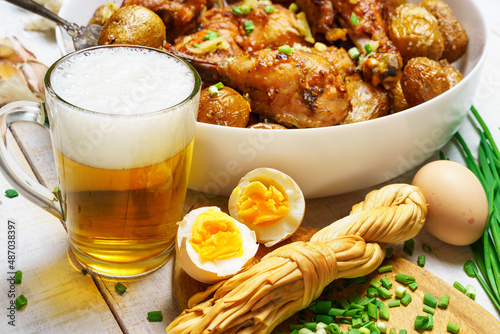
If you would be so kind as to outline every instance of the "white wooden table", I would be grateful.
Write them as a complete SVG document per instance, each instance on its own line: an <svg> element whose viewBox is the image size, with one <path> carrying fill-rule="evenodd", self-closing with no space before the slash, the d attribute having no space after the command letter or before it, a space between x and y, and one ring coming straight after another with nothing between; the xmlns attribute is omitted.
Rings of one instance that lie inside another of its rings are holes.
<svg viewBox="0 0 500 334"><path fill-rule="evenodd" d="M167 325L179 312L176 306L171 280L173 267L172 260L155 272L139 279L122 281L129 288L123 296L114 291L115 281L98 276L82 275L81 268L70 255L65 229L60 221L20 196L12 199L3 196L6 189L12 188L0 174L0 333L163 333ZM466 260L473 258L469 247L458 247L445 244L423 231L416 238L416 248L413 257L408 257L402 250L402 245L394 245L397 254L413 261L422 253L421 246L423 242L439 252L428 255L425 269L451 284L456 280L464 284L474 284L477 288L477 302L498 319L500 315L476 281L465 274L462 267ZM497 60L500 49L500 21L496 16L500 9L500 4L495 0L477 0L485 9L492 31L493 40L477 94L472 102L480 112L496 138L500 143L500 111L500 64ZM48 135L42 127L24 125L16 127L14 134L24 139L19 145L14 137L10 138L11 149L27 171L51 188L57 185ZM43 62L49 65L60 56L53 33L24 32L23 28L24 22L34 17L0 0L0 38L15 35ZM304 226L320 228L348 214L351 206L363 199L366 193L378 186L347 194L320 199L308 200ZM474 150L477 146L478 137L470 121L466 120L459 131ZM15 256L13 264L8 262L8 229L9 221L15 223ZM28 306L23 310L14 312L8 309L11 301L15 299L14 295L24 294L28 300ZM452 160L463 162L454 143L450 142L443 150ZM163 322L151 323L147 320L147 311L162 310L164 317ZM23 283L12 287L8 280L14 270L23 270ZM416 170L413 170L386 183L410 182ZM190 191L187 197L185 208L190 207L197 194ZM220 197L211 200L215 205L226 206L227 198Z"/></svg>

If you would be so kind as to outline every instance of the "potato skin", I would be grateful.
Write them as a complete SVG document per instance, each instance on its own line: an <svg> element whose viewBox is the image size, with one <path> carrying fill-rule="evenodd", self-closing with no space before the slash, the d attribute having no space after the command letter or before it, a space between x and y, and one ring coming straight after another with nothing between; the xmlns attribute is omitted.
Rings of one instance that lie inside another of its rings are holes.
<svg viewBox="0 0 500 334"><path fill-rule="evenodd" d="M410 107L416 106L437 96L449 89L450 85L445 72L439 62L425 57L417 57L409 60L408 63L404 69L401 81L401 87L407 102Z"/></svg>
<svg viewBox="0 0 500 334"><path fill-rule="evenodd" d="M460 82L463 78L463 75L452 65L446 60L440 60L439 63L441 65L442 69L446 76L448 81L450 84L450 88L454 86Z"/></svg>
<svg viewBox="0 0 500 334"><path fill-rule="evenodd" d="M99 37L98 45L119 44L128 44L146 46L154 48L161 48L166 40L166 29L164 24L160 17L152 11L144 7L135 5L123 7L114 12L109 19L104 25Z"/></svg>
<svg viewBox="0 0 500 334"><path fill-rule="evenodd" d="M465 29L453 13L450 7L442 1L438 0L424 0L419 3L419 6L426 8L437 20L439 29L444 37L444 50L440 59L444 59L451 63L459 59L466 52L468 44L468 37Z"/></svg>
<svg viewBox="0 0 500 334"><path fill-rule="evenodd" d="M198 116L197 120L204 123L227 126L234 127L246 127L249 121L250 107L250 102L235 90L226 86L219 90L217 94L211 95L208 88L204 88L201 92L200 97Z"/></svg>
<svg viewBox="0 0 500 334"><path fill-rule="evenodd" d="M388 30L389 36L400 52L405 63L410 59L416 57L427 57L434 60L439 60L444 50L444 39L438 27L437 19L423 7L408 3L397 7L389 21Z"/></svg>

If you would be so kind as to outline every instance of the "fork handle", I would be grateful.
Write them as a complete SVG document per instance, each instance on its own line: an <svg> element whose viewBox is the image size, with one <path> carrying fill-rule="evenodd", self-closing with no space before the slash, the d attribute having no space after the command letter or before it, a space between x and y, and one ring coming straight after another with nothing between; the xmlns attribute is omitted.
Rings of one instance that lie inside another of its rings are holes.
<svg viewBox="0 0 500 334"><path fill-rule="evenodd" d="M55 22L60 25L65 27L70 25L70 23L53 12L32 0L5 0L5 1L22 8L33 13L41 16Z"/></svg>

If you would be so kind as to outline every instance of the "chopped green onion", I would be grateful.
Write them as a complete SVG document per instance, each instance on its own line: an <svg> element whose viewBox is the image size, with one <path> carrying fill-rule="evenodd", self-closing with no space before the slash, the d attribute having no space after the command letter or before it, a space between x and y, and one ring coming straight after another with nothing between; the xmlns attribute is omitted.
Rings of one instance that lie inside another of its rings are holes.
<svg viewBox="0 0 500 334"><path fill-rule="evenodd" d="M236 6L232 5L234 6L231 6L232 10L232 12L238 15L242 15L242 12L240 7Z"/></svg>
<svg viewBox="0 0 500 334"><path fill-rule="evenodd" d="M342 308L345 308L343 309L348 310L350 306L350 303L345 299L341 299L339 302Z"/></svg>
<svg viewBox="0 0 500 334"><path fill-rule="evenodd" d="M379 311L379 317L384 320L389 320L390 312L389 308L386 304L382 303L378 305Z"/></svg>
<svg viewBox="0 0 500 334"><path fill-rule="evenodd" d="M302 325L306 328L312 331L315 331L317 326L317 323L315 322L306 322Z"/></svg>
<svg viewBox="0 0 500 334"><path fill-rule="evenodd" d="M219 82L213 86L217 87L216 88L220 90L221 89L225 86L224 85L222 82Z"/></svg>
<svg viewBox="0 0 500 334"><path fill-rule="evenodd" d="M382 322L377 322L376 326L378 330L382 333L386 333L387 329L387 324Z"/></svg>
<svg viewBox="0 0 500 334"><path fill-rule="evenodd" d="M288 9L292 12L294 13L298 12L299 8L297 4L296 3L292 3L290 4Z"/></svg>
<svg viewBox="0 0 500 334"><path fill-rule="evenodd" d="M358 16L353 12L351 15L350 20L351 24L355 27L357 26L358 22Z"/></svg>
<svg viewBox="0 0 500 334"><path fill-rule="evenodd" d="M400 300L403 305L407 306L412 300L411 294L408 294L408 293L404 295Z"/></svg>
<svg viewBox="0 0 500 334"><path fill-rule="evenodd" d="M215 85L211 85L213 86L209 86L209 94L212 95L217 95L219 90L218 89Z"/></svg>
<svg viewBox="0 0 500 334"><path fill-rule="evenodd" d="M377 292L376 288L372 287L368 287L367 292L367 297L371 298L375 298L378 297L378 290Z"/></svg>
<svg viewBox="0 0 500 334"><path fill-rule="evenodd" d="M473 278L477 276L477 269L476 265L473 260L469 260L464 264L463 268L465 272L468 276Z"/></svg>
<svg viewBox="0 0 500 334"><path fill-rule="evenodd" d="M457 325L451 322L448 322L447 327L447 331L453 333L453 334L457 334L459 331L460 327Z"/></svg>
<svg viewBox="0 0 500 334"><path fill-rule="evenodd" d="M420 267L424 267L425 265L426 258L425 255L419 255L417 261L417 262Z"/></svg>
<svg viewBox="0 0 500 334"><path fill-rule="evenodd" d="M123 283L117 282L115 286L115 291L121 295L126 292L127 288L127 287L122 284Z"/></svg>
<svg viewBox="0 0 500 334"><path fill-rule="evenodd" d="M203 36L203 39L206 40L212 40L217 38L220 37L220 34L216 32L210 31L212 30L207 30L207 35Z"/></svg>
<svg viewBox="0 0 500 334"><path fill-rule="evenodd" d="M403 245L403 251L409 255L410 256L412 256L414 249L415 243L413 238L410 239L405 241Z"/></svg>
<svg viewBox="0 0 500 334"><path fill-rule="evenodd" d="M388 305L390 308L395 307L399 307L401 303L402 302L398 299L394 300L392 300L388 302Z"/></svg>
<svg viewBox="0 0 500 334"><path fill-rule="evenodd" d="M424 243L423 245L422 243L422 248L425 252L430 254L432 251L431 247L428 245Z"/></svg>
<svg viewBox="0 0 500 334"><path fill-rule="evenodd" d="M312 305L309 306L309 309L315 313L320 314L328 314L328 313L332 307L332 302L329 300L320 300L322 301L318 301Z"/></svg>
<svg viewBox="0 0 500 334"><path fill-rule="evenodd" d="M22 272L21 270L17 270L14 275L14 283L17 284L21 284L22 280Z"/></svg>
<svg viewBox="0 0 500 334"><path fill-rule="evenodd" d="M192 45L194 46L192 47L196 48L200 48L200 45L196 43Z"/></svg>
<svg viewBox="0 0 500 334"><path fill-rule="evenodd" d="M251 10L252 9L248 6L243 4L243 5L240 6L240 8L243 14L247 15L250 14Z"/></svg>
<svg viewBox="0 0 500 334"><path fill-rule="evenodd" d="M342 316L344 315L346 310L344 309L335 308L331 308L328 313L328 315L333 316Z"/></svg>
<svg viewBox="0 0 500 334"><path fill-rule="evenodd" d="M387 248L386 249L386 253L385 258L390 258L392 255L394 249L391 247Z"/></svg>
<svg viewBox="0 0 500 334"><path fill-rule="evenodd" d="M380 267L376 270L380 273L383 273L392 271L393 269L393 265L385 265Z"/></svg>
<svg viewBox="0 0 500 334"><path fill-rule="evenodd" d="M385 288L381 286L382 287L378 287L377 290L379 294L379 296L383 299L387 299L391 297L393 295L392 292L391 292Z"/></svg>
<svg viewBox="0 0 500 334"><path fill-rule="evenodd" d="M367 54L370 54L372 52L372 48L371 48L370 44L365 44L364 48Z"/></svg>
<svg viewBox="0 0 500 334"><path fill-rule="evenodd" d="M357 47L353 47L348 50L348 53L351 58L351 59L355 60L359 58L360 54L360 53Z"/></svg>
<svg viewBox="0 0 500 334"><path fill-rule="evenodd" d="M465 294L466 292L466 288L461 284L457 281L454 281L453 286L455 288L461 292Z"/></svg>
<svg viewBox="0 0 500 334"><path fill-rule="evenodd" d="M282 53L288 54L288 55L292 53L294 50L293 48L288 45L285 45L278 47L278 51Z"/></svg>
<svg viewBox="0 0 500 334"><path fill-rule="evenodd" d="M407 334L407 331L403 329L404 330L400 330L399 334Z"/></svg>
<svg viewBox="0 0 500 334"><path fill-rule="evenodd" d="M357 318L361 317L363 313L363 310L359 309L348 309L350 310L346 310L345 314L344 312L344 317Z"/></svg>
<svg viewBox="0 0 500 334"><path fill-rule="evenodd" d="M412 282L408 284L408 287L413 291L415 291L417 289L418 285L416 282Z"/></svg>
<svg viewBox="0 0 500 334"><path fill-rule="evenodd" d="M353 318L352 321L352 327L357 328L361 327L362 323L362 322L361 318Z"/></svg>
<svg viewBox="0 0 500 334"><path fill-rule="evenodd" d="M397 274L396 276L395 274L395 279L399 282L405 285L407 285L413 282L415 282L415 278L409 275L401 274Z"/></svg>
<svg viewBox="0 0 500 334"><path fill-rule="evenodd" d="M245 21L244 23L244 27L247 35L251 33L254 29L255 27L253 21L249 20L250 21Z"/></svg>
<svg viewBox="0 0 500 334"><path fill-rule="evenodd" d="M326 315L322 314L317 314L319 315L316 315L314 320L319 323L329 324L333 322L334 322L334 318L331 316Z"/></svg>
<svg viewBox="0 0 500 334"><path fill-rule="evenodd" d="M414 325L415 329L420 330L426 330L429 323L429 318L426 316L417 316L415 319Z"/></svg>
<svg viewBox="0 0 500 334"><path fill-rule="evenodd" d="M423 311L430 314L434 314L435 310L435 308L429 306L424 304L423 307Z"/></svg>
<svg viewBox="0 0 500 334"><path fill-rule="evenodd" d="M378 308L375 304L371 303L370 302L367 306L367 313L369 318L377 320L378 318Z"/></svg>
<svg viewBox="0 0 500 334"><path fill-rule="evenodd" d="M438 303L438 307L442 309L446 309L448 305L450 296L446 295L444 295L439 299Z"/></svg>
<svg viewBox="0 0 500 334"><path fill-rule="evenodd" d="M148 320L151 322L159 322L163 321L163 316L161 311L152 311L148 312Z"/></svg>
<svg viewBox="0 0 500 334"><path fill-rule="evenodd" d="M349 296L348 295L348 299L351 304L354 303L358 303L361 299L361 298L357 292L355 292Z"/></svg>
<svg viewBox="0 0 500 334"><path fill-rule="evenodd" d="M350 309L358 309L363 310L365 309L364 305L361 305L357 303L351 303L350 305Z"/></svg>
<svg viewBox="0 0 500 334"><path fill-rule="evenodd" d="M17 191L13 189L8 189L5 191L5 195L9 198L13 198L18 196L19 195Z"/></svg>
<svg viewBox="0 0 500 334"><path fill-rule="evenodd" d="M353 279L353 283L362 283L360 284L366 283L367 279L366 276L361 276L363 277L358 277Z"/></svg>
<svg viewBox="0 0 500 334"><path fill-rule="evenodd" d="M407 293L407 289L402 286L398 286L395 291L395 293L396 297L400 299Z"/></svg>
<svg viewBox="0 0 500 334"><path fill-rule="evenodd" d="M437 305L437 298L433 296L427 292L425 292L424 295L423 303L426 305L431 306L429 307L435 308Z"/></svg>
<svg viewBox="0 0 500 334"><path fill-rule="evenodd" d="M465 295L474 300L476 296L476 291L475 287L471 285L467 285L466 287L466 291Z"/></svg>
<svg viewBox="0 0 500 334"><path fill-rule="evenodd" d="M28 302L26 297L22 294L15 299L15 306L17 310L18 310L25 306L27 303Z"/></svg>
<svg viewBox="0 0 500 334"><path fill-rule="evenodd" d="M375 279L371 279L370 283L368 284L371 286L375 288L381 287L382 285L383 284L379 281Z"/></svg>
<svg viewBox="0 0 500 334"><path fill-rule="evenodd" d="M267 5L266 7L265 5L265 9L264 7L265 12L269 14L275 12L274 7L271 5Z"/></svg>
<svg viewBox="0 0 500 334"><path fill-rule="evenodd" d="M362 328L358 328L358 332L361 334L371 334L371 332L368 328L364 327L360 327Z"/></svg>
<svg viewBox="0 0 500 334"><path fill-rule="evenodd" d="M390 328L389 334L396 334L396 329L392 328L391 330Z"/></svg>

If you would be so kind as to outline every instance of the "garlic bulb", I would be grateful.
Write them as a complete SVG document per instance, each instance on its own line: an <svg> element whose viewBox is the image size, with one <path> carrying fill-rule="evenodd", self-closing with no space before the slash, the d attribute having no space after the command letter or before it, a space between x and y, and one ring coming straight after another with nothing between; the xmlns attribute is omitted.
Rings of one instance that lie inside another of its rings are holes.
<svg viewBox="0 0 500 334"><path fill-rule="evenodd" d="M0 106L4 105L8 103L21 100L28 101L42 101L44 98L44 77L47 70L47 66L37 61L33 53L28 50L14 37L0 39Z"/></svg>

